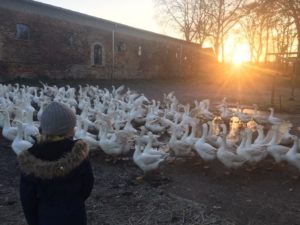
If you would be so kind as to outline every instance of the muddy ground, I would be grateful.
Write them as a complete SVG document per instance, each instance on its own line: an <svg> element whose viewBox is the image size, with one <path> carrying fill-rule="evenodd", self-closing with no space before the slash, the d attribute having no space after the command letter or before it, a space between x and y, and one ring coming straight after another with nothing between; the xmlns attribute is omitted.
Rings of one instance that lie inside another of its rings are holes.
<svg viewBox="0 0 300 225"><path fill-rule="evenodd" d="M87 208L89 224L109 225L133 225L144 224L155 225L182 224L191 225L198 224L259 225L300 225L300 182L298 178L299 172L287 165L277 165L272 168L272 159L268 158L259 164L258 168L254 172L249 172L244 168L240 168L228 176L224 175L225 168L217 161L211 163L209 169L204 169L200 159L196 157L184 160L179 160L171 164L165 163L158 172L142 180L135 179L143 173L133 163L131 157L125 160L114 163L105 160L105 155L100 151L90 156L95 175L95 184L92 194L87 202ZM151 99L162 99L163 93L174 91L180 102L186 103L198 99L211 98L212 106L221 101L223 97L227 96L229 102L233 105L238 101L243 104L250 106L254 103L258 103L261 107L267 108L270 103L270 91L272 87L272 78L260 78L256 80L248 77L247 81L235 77L216 82L210 79L205 81L191 80L163 81L99 82L100 87L105 86L125 84L132 89L144 94ZM19 172L16 162L16 157L9 147L9 143L0 136L0 225L21 225L25 224L18 196ZM275 114L293 122L293 132L300 136L296 129L300 124L298 106L300 98L299 89L295 90L295 102L289 100L291 90L288 81L284 80L280 86L276 87L276 96L277 109L281 98L281 109L284 114Z"/></svg>

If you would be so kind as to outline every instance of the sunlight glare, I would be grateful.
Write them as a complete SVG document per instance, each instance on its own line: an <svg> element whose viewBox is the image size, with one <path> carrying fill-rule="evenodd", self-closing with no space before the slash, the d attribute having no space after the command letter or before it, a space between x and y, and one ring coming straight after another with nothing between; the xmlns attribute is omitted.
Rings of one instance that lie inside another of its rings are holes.
<svg viewBox="0 0 300 225"><path fill-rule="evenodd" d="M232 59L231 57L232 63L234 63L235 65L239 65L245 62L249 62L251 60L249 46L247 44L239 43L241 44L237 44L233 50L232 55Z"/></svg>
<svg viewBox="0 0 300 225"><path fill-rule="evenodd" d="M230 36L225 40L224 47L225 62L230 63L237 65L239 65L243 63L244 62L249 62L251 61L251 57L250 50L248 43L244 40L246 39L233 35L231 36Z"/></svg>

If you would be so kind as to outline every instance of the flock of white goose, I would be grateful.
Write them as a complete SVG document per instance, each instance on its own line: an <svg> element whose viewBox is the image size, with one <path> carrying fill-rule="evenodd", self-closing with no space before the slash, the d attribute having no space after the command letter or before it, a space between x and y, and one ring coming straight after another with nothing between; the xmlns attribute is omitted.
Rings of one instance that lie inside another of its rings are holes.
<svg viewBox="0 0 300 225"><path fill-rule="evenodd" d="M39 134L39 120L44 107L51 101L61 102L69 106L77 115L75 138L85 140L89 145L92 151L101 151L112 157L121 157L129 154L133 151L133 161L145 173L158 168L161 163L171 158L175 159L179 157L200 157L204 163L218 159L227 169L235 169L245 165L254 166L268 156L274 157L274 163L286 161L300 170L300 158L298 137L290 133L293 124L274 116L274 110L270 107L270 113L262 116L255 105L252 113L246 113L238 104L235 109L229 108L225 98L211 110L210 101L206 99L201 101L195 100L193 105L187 104L180 104L173 91L163 95L163 101L150 100L145 96L122 86L116 88L112 85L112 90L91 85L80 86L76 89L68 86L59 87L42 83L41 87L14 84L0 84L0 125L2 129L2 136L11 142L12 149L17 154L31 147Z"/></svg>

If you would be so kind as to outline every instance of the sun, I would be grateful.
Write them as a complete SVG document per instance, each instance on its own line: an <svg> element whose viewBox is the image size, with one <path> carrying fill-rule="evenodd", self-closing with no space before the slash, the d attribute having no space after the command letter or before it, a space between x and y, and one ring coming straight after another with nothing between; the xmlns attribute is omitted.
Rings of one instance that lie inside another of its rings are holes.
<svg viewBox="0 0 300 225"><path fill-rule="evenodd" d="M245 61L239 56L235 55L233 58L232 63L235 65L240 65Z"/></svg>
<svg viewBox="0 0 300 225"><path fill-rule="evenodd" d="M249 45L243 40L233 37L229 38L225 41L225 46L224 50L225 56L225 61L229 63L234 63L232 64L238 65L242 64L242 63L251 61L251 57Z"/></svg>
<svg viewBox="0 0 300 225"><path fill-rule="evenodd" d="M245 62L249 62L251 59L251 57L249 47L247 44L243 43L240 43L235 46L234 46L231 57L231 63L236 64L234 65L239 65Z"/></svg>

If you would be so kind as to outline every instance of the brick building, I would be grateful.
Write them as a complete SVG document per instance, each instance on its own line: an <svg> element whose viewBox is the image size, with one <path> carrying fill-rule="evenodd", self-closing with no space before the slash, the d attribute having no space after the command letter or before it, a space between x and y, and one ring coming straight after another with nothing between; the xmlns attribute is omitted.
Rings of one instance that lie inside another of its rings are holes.
<svg viewBox="0 0 300 225"><path fill-rule="evenodd" d="M34 78L38 77L63 78L97 78L101 79L160 78L192 76L200 73L215 60L211 49L202 49L199 45L186 42L182 40L131 27L121 24L53 6L28 0L0 0L0 75L2 79L11 79L19 77Z"/></svg>

